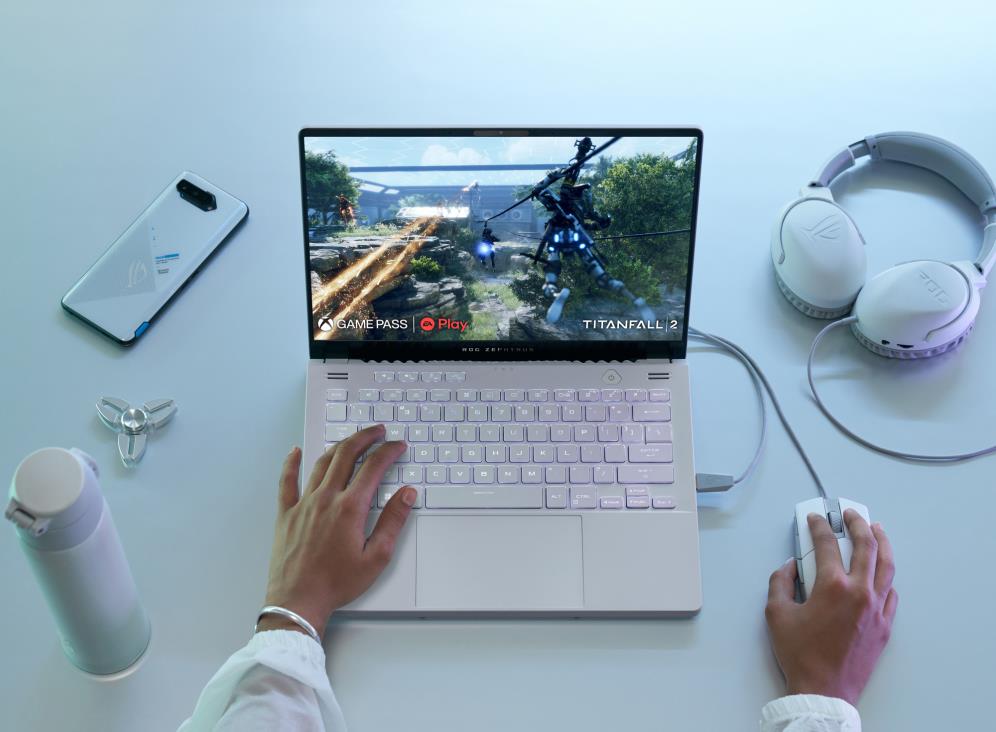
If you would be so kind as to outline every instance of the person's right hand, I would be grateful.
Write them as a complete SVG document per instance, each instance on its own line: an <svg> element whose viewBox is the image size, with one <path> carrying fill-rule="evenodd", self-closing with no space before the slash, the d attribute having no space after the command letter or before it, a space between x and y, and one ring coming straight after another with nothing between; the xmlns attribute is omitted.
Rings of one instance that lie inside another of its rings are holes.
<svg viewBox="0 0 996 732"><path fill-rule="evenodd" d="M386 471L407 448L405 442L385 442L369 453L354 476L354 468L360 456L386 435L384 425L375 425L359 431L320 456L300 497L298 489L301 455L300 448L294 448L286 458L280 480L278 511L265 604L284 607L301 615L321 634L332 612L365 592L391 560L396 541L417 497L417 490L405 485L388 500L368 538L365 529L370 505ZM287 629L298 630L297 626L279 616L267 615L259 621L258 630Z"/></svg>
<svg viewBox="0 0 996 732"><path fill-rule="evenodd" d="M889 540L879 524L870 525L856 512L850 509L843 514L854 546L850 573L845 572L836 539L825 517L810 513L808 520L815 547L817 577L809 599L801 604L795 601L796 562L791 559L771 575L765 614L775 655L784 675L788 694L816 694L841 698L852 704L856 704L889 637L899 595L893 587L894 561Z"/></svg>

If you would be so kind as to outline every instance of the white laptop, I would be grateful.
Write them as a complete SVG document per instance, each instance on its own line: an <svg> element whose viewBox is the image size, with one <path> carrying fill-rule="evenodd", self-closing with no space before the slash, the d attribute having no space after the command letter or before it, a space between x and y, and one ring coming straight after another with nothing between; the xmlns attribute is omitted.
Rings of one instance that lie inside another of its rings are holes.
<svg viewBox="0 0 996 732"><path fill-rule="evenodd" d="M405 440L410 446L379 488L369 521L401 485L416 486L420 495L389 567L370 590L341 613L368 616L467 616L652 617L696 614L702 605L686 343L702 134L698 129L653 128L417 129L303 129L299 135L310 350L303 469L308 472L320 453L364 426L383 422L389 439Z"/></svg>

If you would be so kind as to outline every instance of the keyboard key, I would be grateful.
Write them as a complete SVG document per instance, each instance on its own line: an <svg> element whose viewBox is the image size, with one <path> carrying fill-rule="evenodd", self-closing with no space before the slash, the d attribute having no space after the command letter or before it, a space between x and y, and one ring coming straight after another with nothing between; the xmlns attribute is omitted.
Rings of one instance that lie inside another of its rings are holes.
<svg viewBox="0 0 996 732"><path fill-rule="evenodd" d="M430 371L428 372L421 372L421 381L424 383L440 383L443 377L442 372Z"/></svg>
<svg viewBox="0 0 996 732"><path fill-rule="evenodd" d="M609 407L609 416L611 421L616 422L627 422L631 421L632 409L631 405L627 404L611 404Z"/></svg>
<svg viewBox="0 0 996 732"><path fill-rule="evenodd" d="M507 454L508 448L504 445L485 445L485 460L489 463L503 463L507 462Z"/></svg>
<svg viewBox="0 0 996 732"><path fill-rule="evenodd" d="M647 390L643 389L626 389L624 393L626 402L643 402L647 400Z"/></svg>
<svg viewBox="0 0 996 732"><path fill-rule="evenodd" d="M497 472L497 479L499 484L513 484L519 482L519 468L516 466L499 466Z"/></svg>
<svg viewBox="0 0 996 732"><path fill-rule="evenodd" d="M525 463L530 461L530 447L526 445L512 445L509 450L509 462L514 463Z"/></svg>
<svg viewBox="0 0 996 732"><path fill-rule="evenodd" d="M397 441L404 440L405 438L406 429L404 425L400 424L388 424L384 426L386 431L385 438L386 441Z"/></svg>
<svg viewBox="0 0 996 732"><path fill-rule="evenodd" d="M413 424L408 427L408 442L428 442L429 436L429 430L428 425L420 424Z"/></svg>
<svg viewBox="0 0 996 732"><path fill-rule="evenodd" d="M367 402L374 402L379 401L380 393L378 389L359 389L357 392L357 397L360 401Z"/></svg>
<svg viewBox="0 0 996 732"><path fill-rule="evenodd" d="M516 404L514 407L514 419L518 422L530 422L535 420L535 407L531 404Z"/></svg>
<svg viewBox="0 0 996 732"><path fill-rule="evenodd" d="M605 447L604 459L606 463L622 463L626 462L627 456L627 450L625 445L619 444L610 444Z"/></svg>
<svg viewBox="0 0 996 732"><path fill-rule="evenodd" d="M573 509L591 509L595 508L595 494L593 486L571 486L570 491L570 507Z"/></svg>
<svg viewBox="0 0 996 732"><path fill-rule="evenodd" d="M457 465L449 468L450 482L456 484L469 484L471 481L471 467L466 465Z"/></svg>
<svg viewBox="0 0 996 732"><path fill-rule="evenodd" d="M560 465L550 465L545 468L545 479L548 484L558 484L567 482L567 470L566 466Z"/></svg>
<svg viewBox="0 0 996 732"><path fill-rule="evenodd" d="M357 424L325 424L325 442L338 442L343 440L357 431Z"/></svg>
<svg viewBox="0 0 996 732"><path fill-rule="evenodd" d="M380 423L390 422L394 421L394 404L389 404L379 403L374 405L373 410L373 421Z"/></svg>
<svg viewBox="0 0 996 732"><path fill-rule="evenodd" d="M496 469L492 466L483 465L481 466L476 466L473 471L473 479L475 484L490 484L495 483L496 477Z"/></svg>
<svg viewBox="0 0 996 732"><path fill-rule="evenodd" d="M466 378L466 372L445 372L445 381L448 383L460 383L465 382Z"/></svg>
<svg viewBox="0 0 996 732"><path fill-rule="evenodd" d="M600 393L598 389L580 389L578 397L580 402L593 402L598 401L600 397Z"/></svg>
<svg viewBox="0 0 996 732"><path fill-rule="evenodd" d="M417 421L418 407L417 405L407 404L398 404L396 411L396 419L400 422L413 422Z"/></svg>
<svg viewBox="0 0 996 732"><path fill-rule="evenodd" d="M574 403L572 404L566 404L562 405L562 418L564 422L579 422L583 420L583 410L582 405Z"/></svg>
<svg viewBox="0 0 996 732"><path fill-rule="evenodd" d="M408 484L415 484L422 483L424 479L424 470L422 466L416 465L406 465L402 467L401 476L401 482Z"/></svg>
<svg viewBox="0 0 996 732"><path fill-rule="evenodd" d="M383 488L378 491L378 507L383 508L400 486L392 486L388 488ZM422 491L417 491L417 495L416 500L412 507L418 509L424 507Z"/></svg>
<svg viewBox="0 0 996 732"><path fill-rule="evenodd" d="M633 420L639 422L665 422L670 421L670 406L665 404L637 404L633 406Z"/></svg>
<svg viewBox="0 0 996 732"><path fill-rule="evenodd" d="M431 438L433 442L438 443L452 442L454 431L453 426L449 424L433 424L431 428Z"/></svg>
<svg viewBox="0 0 996 732"><path fill-rule="evenodd" d="M528 442L545 442L549 441L549 429L547 425L541 424L531 424L526 427L526 438Z"/></svg>
<svg viewBox="0 0 996 732"><path fill-rule="evenodd" d="M650 498L647 496L627 496L626 501L627 507L631 509L644 509L650 507Z"/></svg>
<svg viewBox="0 0 996 732"><path fill-rule="evenodd" d="M405 392L405 400L409 402L420 403L427 401L428 393L425 389L407 389Z"/></svg>
<svg viewBox="0 0 996 732"><path fill-rule="evenodd" d="M433 402L448 402L451 398L451 391L448 389L442 389L436 388L429 391L429 400Z"/></svg>
<svg viewBox="0 0 996 732"><path fill-rule="evenodd" d="M524 438L524 428L522 425L511 424L502 426L502 431L503 441L508 442L521 442Z"/></svg>
<svg viewBox="0 0 996 732"><path fill-rule="evenodd" d="M553 445L538 445L533 448L533 461L537 463L553 463L555 459L555 450Z"/></svg>
<svg viewBox="0 0 996 732"><path fill-rule="evenodd" d="M569 471L569 479L572 484L587 484L592 482L592 469L590 466L580 465L571 465Z"/></svg>
<svg viewBox="0 0 996 732"><path fill-rule="evenodd" d="M353 404L349 406L349 420L353 422L369 422L371 419L371 409L369 405L365 404Z"/></svg>
<svg viewBox="0 0 996 732"><path fill-rule="evenodd" d="M521 389L507 389L503 391L504 400L507 402L521 402L525 400L525 391Z"/></svg>
<svg viewBox="0 0 996 732"><path fill-rule="evenodd" d="M501 401L501 391L497 389L485 389L481 391L480 396L481 401L486 402L496 402Z"/></svg>
<svg viewBox="0 0 996 732"><path fill-rule="evenodd" d="M567 507L567 489L564 487L558 487L548 486L546 489L546 506L550 509L563 509Z"/></svg>
<svg viewBox="0 0 996 732"><path fill-rule="evenodd" d="M540 484L543 480L543 469L538 466L526 466L521 469L521 482L527 484Z"/></svg>
<svg viewBox="0 0 996 732"><path fill-rule="evenodd" d="M612 424L600 424L597 428L598 441L603 442L615 442L619 440L620 434L620 429L618 425Z"/></svg>
<svg viewBox="0 0 996 732"><path fill-rule="evenodd" d="M431 445L417 445L413 447L413 459L415 463L430 463L435 462L435 446Z"/></svg>
<svg viewBox="0 0 996 732"><path fill-rule="evenodd" d="M550 442L570 442L572 439L572 430L570 426L564 425L554 425L550 427Z"/></svg>
<svg viewBox="0 0 996 732"><path fill-rule="evenodd" d="M644 430L643 425L626 424L622 426L622 441L626 443L640 443L644 442Z"/></svg>
<svg viewBox="0 0 996 732"><path fill-rule="evenodd" d="M461 424L456 427L456 442L477 442L477 426Z"/></svg>
<svg viewBox="0 0 996 732"><path fill-rule="evenodd" d="M376 383L390 383L395 381L395 373L392 371L380 371L374 373L374 379Z"/></svg>
<svg viewBox="0 0 996 732"><path fill-rule="evenodd" d="M581 443L588 442L594 442L596 435L596 426L590 425L579 424L574 426L574 440Z"/></svg>
<svg viewBox="0 0 996 732"><path fill-rule="evenodd" d="M606 402L619 402L622 398L622 391L619 389L601 389L601 401Z"/></svg>
<svg viewBox="0 0 996 732"><path fill-rule="evenodd" d="M581 462L586 463L600 463L603 459L603 447L598 444L582 444L580 452Z"/></svg>
<svg viewBox="0 0 996 732"><path fill-rule="evenodd" d="M438 404L428 403L419 405L419 414L421 422L440 422L442 415L442 407Z"/></svg>
<svg viewBox="0 0 996 732"><path fill-rule="evenodd" d="M593 482L597 484L611 484L615 482L616 476L616 468L612 465L595 465L593 471Z"/></svg>
<svg viewBox="0 0 996 732"><path fill-rule="evenodd" d="M383 389L381 395L382 400L386 402L398 402L403 401L403 390L399 389Z"/></svg>
<svg viewBox="0 0 996 732"><path fill-rule="evenodd" d="M657 445L629 445L629 461L632 463L669 463L673 461L672 444L659 444Z"/></svg>
<svg viewBox="0 0 996 732"><path fill-rule="evenodd" d="M649 495L647 486L626 486L626 496L644 496Z"/></svg>
<svg viewBox="0 0 996 732"><path fill-rule="evenodd" d="M669 423L651 424L646 425L646 443L668 443L672 442L672 425Z"/></svg>
<svg viewBox="0 0 996 732"><path fill-rule="evenodd" d="M549 393L547 389L531 389L527 391L528 400L531 402L544 402L548 401Z"/></svg>
<svg viewBox="0 0 996 732"><path fill-rule="evenodd" d="M461 449L461 458L463 463L479 463L483 462L484 453L483 446L479 445L464 445Z"/></svg>
<svg viewBox="0 0 996 732"><path fill-rule="evenodd" d="M674 468L670 465L619 465L618 470L618 482L622 484L634 483L638 484L659 483L674 483Z"/></svg>
<svg viewBox="0 0 996 732"><path fill-rule="evenodd" d="M418 372L405 371L397 373L397 381L401 383L414 383L418 382Z"/></svg>
<svg viewBox="0 0 996 732"><path fill-rule="evenodd" d="M462 402L473 402L477 401L477 391L473 389L457 389L457 401Z"/></svg>
<svg viewBox="0 0 996 732"><path fill-rule="evenodd" d="M541 486L513 485L515 486L496 486L491 489L480 486L428 486L425 490L425 505L430 508L475 509L483 508L512 509L543 508L543 491Z"/></svg>
<svg viewBox="0 0 996 732"><path fill-rule="evenodd" d="M446 404L444 407L444 420L447 422L460 422L464 421L465 409L464 405L460 404Z"/></svg>
<svg viewBox="0 0 996 732"><path fill-rule="evenodd" d="M576 445L557 445L557 461L561 463L574 463L578 461L579 457L579 447Z"/></svg>
<svg viewBox="0 0 996 732"><path fill-rule="evenodd" d="M585 419L590 422L604 422L607 418L607 410L606 405L600 404L590 404L585 406Z"/></svg>
<svg viewBox="0 0 996 732"><path fill-rule="evenodd" d="M663 509L668 510L676 508L677 505L673 497L667 496L655 496L652 500L653 509Z"/></svg>
<svg viewBox="0 0 996 732"><path fill-rule="evenodd" d="M480 439L481 442L498 442L500 439L500 427L497 425L481 425L479 429Z"/></svg>
<svg viewBox="0 0 996 732"><path fill-rule="evenodd" d="M670 391L667 389L651 389L649 392L649 400L652 402L668 402L670 399Z"/></svg>
<svg viewBox="0 0 996 732"><path fill-rule="evenodd" d="M468 422L483 422L488 421L489 410L487 404L472 404L467 406L466 417Z"/></svg>
<svg viewBox="0 0 996 732"><path fill-rule="evenodd" d="M345 402L347 399L347 390L339 388L332 388L327 389L326 396L328 402Z"/></svg>
<svg viewBox="0 0 996 732"><path fill-rule="evenodd" d="M430 466L426 468L425 477L425 482L428 484L442 484L447 483L447 468L444 466Z"/></svg>
<svg viewBox="0 0 996 732"><path fill-rule="evenodd" d="M343 403L331 403L326 405L326 421L331 422L342 422L346 420L347 414L347 405Z"/></svg>
<svg viewBox="0 0 996 732"><path fill-rule="evenodd" d="M460 453L458 445L440 445L438 448L438 459L440 463L454 463L459 462Z"/></svg>
<svg viewBox="0 0 996 732"><path fill-rule="evenodd" d="M623 498L616 496L606 496L600 498L599 506L603 509L621 509L623 506Z"/></svg>
<svg viewBox="0 0 996 732"><path fill-rule="evenodd" d="M510 422L512 419L512 406L508 404L493 404L491 407L491 420L495 422Z"/></svg>
<svg viewBox="0 0 996 732"><path fill-rule="evenodd" d="M554 393L555 402L570 402L575 400L575 391L572 389L556 389Z"/></svg>
<svg viewBox="0 0 996 732"><path fill-rule="evenodd" d="M560 405L554 404L544 404L540 406L538 419L542 422L553 422L560 421Z"/></svg>

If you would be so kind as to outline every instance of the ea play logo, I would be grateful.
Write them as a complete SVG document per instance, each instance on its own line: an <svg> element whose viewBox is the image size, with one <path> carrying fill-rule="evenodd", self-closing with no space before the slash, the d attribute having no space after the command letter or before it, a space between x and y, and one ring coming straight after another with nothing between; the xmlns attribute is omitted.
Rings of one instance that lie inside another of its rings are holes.
<svg viewBox="0 0 996 732"><path fill-rule="evenodd" d="M419 322L420 328L425 332L430 332L434 330L455 330L460 332L464 332L469 324L469 322L446 318L435 318L428 316L424 316Z"/></svg>

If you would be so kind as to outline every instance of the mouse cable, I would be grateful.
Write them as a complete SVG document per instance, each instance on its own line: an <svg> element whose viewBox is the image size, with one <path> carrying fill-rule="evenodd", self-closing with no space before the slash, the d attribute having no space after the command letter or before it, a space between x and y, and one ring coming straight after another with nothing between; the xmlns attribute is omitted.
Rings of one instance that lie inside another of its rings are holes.
<svg viewBox="0 0 996 732"><path fill-rule="evenodd" d="M817 390L813 374L813 365L816 351L824 337L833 329L852 324L858 320L855 315L829 323L817 334L812 343L807 362L807 375L809 386L817 406L830 422L843 434L864 447L884 455L916 462L937 463L957 462L996 453L996 444L975 451L945 455L908 453L883 447L864 438L852 431L834 416L822 400Z"/></svg>
<svg viewBox="0 0 996 732"><path fill-rule="evenodd" d="M759 398L761 409L761 434L753 457L749 465L739 477L733 479L729 476L706 474L696 474L697 492L715 492L728 490L749 477L754 471L759 462L766 438L766 406L763 398L762 385L769 397L783 427L804 463L814 482L821 497L826 498L827 494L822 482L809 457L787 419L772 386L760 365L741 347L728 339L701 331L689 325L688 331L690 335L719 347L741 361L751 378Z"/></svg>

